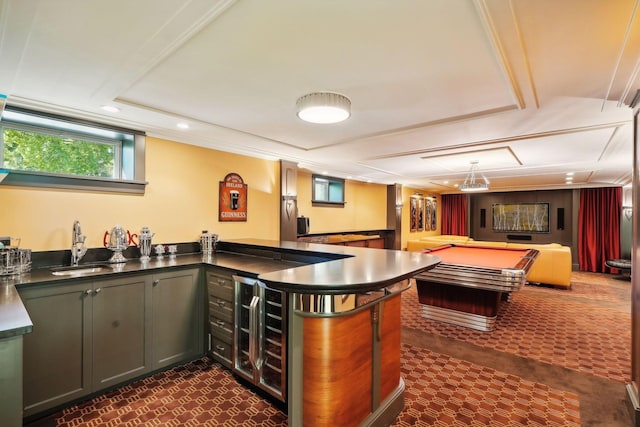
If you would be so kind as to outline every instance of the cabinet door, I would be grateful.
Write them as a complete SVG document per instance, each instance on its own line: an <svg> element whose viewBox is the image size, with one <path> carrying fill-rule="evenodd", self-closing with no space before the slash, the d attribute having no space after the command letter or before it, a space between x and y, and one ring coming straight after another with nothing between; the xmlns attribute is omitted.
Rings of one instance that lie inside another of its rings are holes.
<svg viewBox="0 0 640 427"><path fill-rule="evenodd" d="M93 382L94 391L109 387L141 375L151 370L150 340L151 326L150 300L151 296L151 275L127 277L120 279L94 282L94 288L92 297L93 309L93 345L94 349Z"/></svg>
<svg viewBox="0 0 640 427"><path fill-rule="evenodd" d="M199 269L190 269L186 270L179 270L153 275L153 347L153 369L159 368L195 358L204 353L203 339L204 331L203 313L204 307L204 297L199 278Z"/></svg>
<svg viewBox="0 0 640 427"><path fill-rule="evenodd" d="M23 363L24 398L24 416L29 416L86 395L91 392L92 329L91 320L92 284L83 283L68 283L49 286L43 285L20 289L20 294L33 324L33 332L24 336Z"/></svg>

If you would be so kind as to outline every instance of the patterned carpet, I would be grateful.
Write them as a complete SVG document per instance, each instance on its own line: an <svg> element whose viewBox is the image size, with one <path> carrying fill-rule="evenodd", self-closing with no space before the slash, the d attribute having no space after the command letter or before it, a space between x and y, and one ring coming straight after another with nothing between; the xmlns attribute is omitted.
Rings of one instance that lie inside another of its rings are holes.
<svg viewBox="0 0 640 427"><path fill-rule="evenodd" d="M415 287L406 292L403 298L402 324L407 327L487 348L532 359L621 382L628 381L631 373L630 298L630 282L613 283L604 275L588 275L589 284L579 280L585 277L585 273L576 273L570 289L559 289L531 286L525 286L521 291L513 293L511 302L502 304L498 313L497 329L489 333L482 332L445 323L429 320L422 317ZM601 286L597 280L608 280L607 286Z"/></svg>
<svg viewBox="0 0 640 427"><path fill-rule="evenodd" d="M287 426L287 416L270 403L239 383L227 369L205 357L188 364L160 373L84 403L64 410L54 417L57 426L80 426L84 427L105 426L109 427L148 426L226 426L230 427L243 426Z"/></svg>
<svg viewBox="0 0 640 427"><path fill-rule="evenodd" d="M405 407L393 426L526 426L580 426L579 403L576 395L552 389L546 386L426 350L402 345L402 370L406 385ZM267 401L238 382L229 371L206 357L186 365L156 375L79 405L64 410L55 416L55 425L68 427L127 426L287 426L287 416Z"/></svg>
<svg viewBox="0 0 640 427"><path fill-rule="evenodd" d="M437 335L567 368L623 383L630 375L630 325L629 283L621 281L601 287L596 276L586 276L584 281L578 273L570 290L528 286L513 296L512 301L503 305L499 313L496 332L486 333L428 320L420 317L416 291L412 289L403 295L403 325ZM402 374L406 384L405 407L393 426L580 426L580 402L576 394L433 351L402 343ZM286 415L271 403L238 382L229 371L205 357L193 362L126 386L118 390L64 410L49 418L58 426L287 426Z"/></svg>
<svg viewBox="0 0 640 427"><path fill-rule="evenodd" d="M419 349L403 344L402 353L402 374L406 384L405 407L393 426L545 426L580 426L579 400L575 394L553 389L545 385L525 380L521 378L424 349Z"/></svg>

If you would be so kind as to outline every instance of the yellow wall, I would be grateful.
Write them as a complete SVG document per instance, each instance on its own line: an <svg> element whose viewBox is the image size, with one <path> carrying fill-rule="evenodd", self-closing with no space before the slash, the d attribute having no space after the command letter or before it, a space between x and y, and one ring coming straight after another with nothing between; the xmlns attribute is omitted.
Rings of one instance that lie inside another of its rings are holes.
<svg viewBox="0 0 640 427"><path fill-rule="evenodd" d="M310 233L315 234L332 232L386 229L386 185L366 183L349 180L345 180L345 197L346 203L344 207L314 207L311 202L312 192L311 173L304 170L298 170L298 216L310 217Z"/></svg>
<svg viewBox="0 0 640 427"><path fill-rule="evenodd" d="M21 238L21 247L37 251L70 249L73 220L78 219L87 238L87 247L101 247L104 232L117 224L137 234L142 226L148 226L155 234L154 243L165 243L197 241L203 229L218 233L221 239L246 238L279 239L279 162L263 160L147 137L146 142L146 178L148 184L144 195L127 195L111 193L0 186L0 235ZM246 222L218 222L218 184L230 172L238 173L248 186L248 218Z"/></svg>
<svg viewBox="0 0 640 427"><path fill-rule="evenodd" d="M402 192L403 194L402 225L401 248L406 249L408 240L416 240L422 237L437 235L441 235L441 199L439 194L425 193L424 191L417 189L403 186ZM423 194L425 196L435 196L437 201L437 211L436 215L437 229L434 231L422 231L410 232L410 197L417 193Z"/></svg>

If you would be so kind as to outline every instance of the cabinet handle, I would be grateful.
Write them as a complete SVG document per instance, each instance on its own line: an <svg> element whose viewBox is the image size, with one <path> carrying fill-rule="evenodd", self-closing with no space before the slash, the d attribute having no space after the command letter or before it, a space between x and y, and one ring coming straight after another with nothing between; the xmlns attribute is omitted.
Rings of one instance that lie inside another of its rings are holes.
<svg viewBox="0 0 640 427"><path fill-rule="evenodd" d="M217 301L217 305L220 307L224 307L225 305L225 301L223 300L218 299Z"/></svg>
<svg viewBox="0 0 640 427"><path fill-rule="evenodd" d="M159 284L159 280L157 279L155 280L153 280L152 285L155 286Z"/></svg>
<svg viewBox="0 0 640 427"><path fill-rule="evenodd" d="M218 279L217 281L218 285L223 286L225 286L225 282L227 282L223 279Z"/></svg>
<svg viewBox="0 0 640 427"><path fill-rule="evenodd" d="M87 295L91 295L93 292L93 290L89 289L88 289L84 291L84 294Z"/></svg>
<svg viewBox="0 0 640 427"><path fill-rule="evenodd" d="M94 290L95 294L96 294L100 293L102 289L100 287L96 289L95 288L95 292Z"/></svg>
<svg viewBox="0 0 640 427"><path fill-rule="evenodd" d="M225 322L221 320L217 320L216 323L218 326L223 327L225 326Z"/></svg>
<svg viewBox="0 0 640 427"><path fill-rule="evenodd" d="M224 351L225 349L225 347L218 344L218 345L215 346L216 350L220 351Z"/></svg>

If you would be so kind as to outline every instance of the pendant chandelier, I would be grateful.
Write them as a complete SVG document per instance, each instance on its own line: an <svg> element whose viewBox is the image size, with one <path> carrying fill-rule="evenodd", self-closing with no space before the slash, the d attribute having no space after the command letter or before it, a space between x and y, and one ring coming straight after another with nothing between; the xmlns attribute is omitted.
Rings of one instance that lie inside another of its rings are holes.
<svg viewBox="0 0 640 427"><path fill-rule="evenodd" d="M485 177L483 173L479 171L478 166L479 161L471 161L471 166L470 170L465 179L464 183L460 186L460 190L464 192L470 192L485 191L489 190L489 180ZM481 178L481 181L476 178Z"/></svg>

